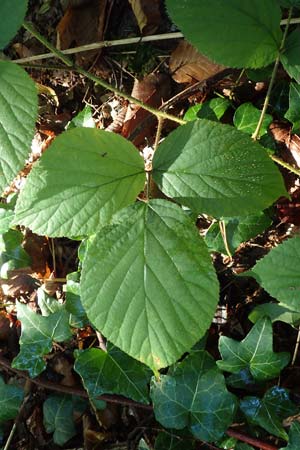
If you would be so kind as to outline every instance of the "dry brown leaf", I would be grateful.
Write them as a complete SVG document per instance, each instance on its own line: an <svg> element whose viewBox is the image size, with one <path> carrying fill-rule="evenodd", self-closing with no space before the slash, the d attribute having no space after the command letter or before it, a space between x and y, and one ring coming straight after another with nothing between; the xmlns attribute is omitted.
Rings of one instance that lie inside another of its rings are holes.
<svg viewBox="0 0 300 450"><path fill-rule="evenodd" d="M82 4L78 7L73 6L69 6L57 27L58 37L58 46L62 49L66 49L72 46L79 46L92 43L103 40L104 27L105 23L105 16L107 0L92 0ZM76 62L81 65L89 64L94 60L95 56L99 54L99 50L80 53L76 56Z"/></svg>
<svg viewBox="0 0 300 450"><path fill-rule="evenodd" d="M160 7L160 0L129 0L133 11L137 20L140 30L143 35L149 35L155 33L158 27L161 20Z"/></svg>
<svg viewBox="0 0 300 450"><path fill-rule="evenodd" d="M190 83L194 81L202 81L212 76L225 69L225 67L214 63L205 56L200 53L190 44L183 39L178 45L171 55L169 66L174 80L179 83Z"/></svg>

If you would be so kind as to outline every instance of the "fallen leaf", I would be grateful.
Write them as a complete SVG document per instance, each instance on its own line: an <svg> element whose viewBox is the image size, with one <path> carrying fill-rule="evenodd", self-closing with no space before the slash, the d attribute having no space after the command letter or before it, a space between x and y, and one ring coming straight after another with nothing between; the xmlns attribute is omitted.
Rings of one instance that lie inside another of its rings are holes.
<svg viewBox="0 0 300 450"><path fill-rule="evenodd" d="M190 44L186 40L181 40L178 45L171 55L169 66L174 80L179 83L190 83L195 80L202 81L225 69L225 67L214 63L205 56L200 53Z"/></svg>
<svg viewBox="0 0 300 450"><path fill-rule="evenodd" d="M151 2L148 0L129 0L133 11L137 20L140 30L143 35L149 35L155 33L158 27L161 20L160 7L160 0L152 0Z"/></svg>

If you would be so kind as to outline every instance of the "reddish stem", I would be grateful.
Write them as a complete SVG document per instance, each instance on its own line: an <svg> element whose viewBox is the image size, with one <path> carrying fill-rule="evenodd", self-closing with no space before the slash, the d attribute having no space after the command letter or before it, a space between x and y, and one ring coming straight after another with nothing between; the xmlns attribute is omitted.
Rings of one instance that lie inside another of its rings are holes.
<svg viewBox="0 0 300 450"><path fill-rule="evenodd" d="M262 450L278 450L278 447L276 447L270 444L261 441L255 438L250 437L242 433L231 428L229 428L226 432L228 436L233 437L241 441L251 445L259 448Z"/></svg>

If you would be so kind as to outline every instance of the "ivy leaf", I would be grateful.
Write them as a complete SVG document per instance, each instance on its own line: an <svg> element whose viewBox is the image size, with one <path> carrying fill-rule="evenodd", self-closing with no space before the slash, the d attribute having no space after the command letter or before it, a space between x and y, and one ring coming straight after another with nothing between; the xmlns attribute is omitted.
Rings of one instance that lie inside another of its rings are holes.
<svg viewBox="0 0 300 450"><path fill-rule="evenodd" d="M295 133L296 133L300 131L300 110L299 106L300 98L300 85L296 83L290 83L289 98L289 108L284 117L288 120L293 124L293 129L291 130Z"/></svg>
<svg viewBox="0 0 300 450"><path fill-rule="evenodd" d="M154 413L157 420L166 428L182 429L187 426L196 438L204 441L211 442L221 438L232 420L235 412L236 404L236 397L227 391L224 378L217 368L213 359L207 352L201 351L197 351L188 356L183 362L176 365L170 375L161 375L159 381L152 380L151 387L151 397L153 401Z"/></svg>
<svg viewBox="0 0 300 450"><path fill-rule="evenodd" d="M175 0L167 0L166 4L171 17L189 41L200 51L217 63L234 68L257 68L266 66L276 59L279 49L282 36L280 28L281 10L276 0L251 0L229 0L225 2L218 0L190 0L188 6L183 2Z"/></svg>
<svg viewBox="0 0 300 450"><path fill-rule="evenodd" d="M289 433L289 442L287 446L285 447L280 448L279 450L298 450L300 447L300 426L299 422L295 421L293 422L292 422Z"/></svg>
<svg viewBox="0 0 300 450"><path fill-rule="evenodd" d="M125 209L115 216L112 226L105 228L94 237L88 248L83 263L81 286L82 303L90 320L109 340L128 354L144 363L155 370L172 364L204 335L212 320L218 299L218 284L207 248L190 219L179 206L163 200L152 200L147 203L138 203ZM180 337L178 331L180 325Z"/></svg>
<svg viewBox="0 0 300 450"><path fill-rule="evenodd" d="M278 386L274 386L267 391L262 399L255 397L246 397L240 401L240 408L250 423L258 425L266 430L270 433L287 440L288 437L282 425L282 420L287 417L294 415L298 412L296 405L291 402L288 391L285 389Z"/></svg>
<svg viewBox="0 0 300 450"><path fill-rule="evenodd" d="M71 336L69 325L69 314L63 309L60 311L45 317L35 313L28 307L17 302L17 318L21 321L22 331L20 339L20 351L16 358L13 359L12 367L22 370L27 370L31 378L34 378L44 370L46 366L43 356L50 352L52 348L52 342L62 342L69 339Z"/></svg>
<svg viewBox="0 0 300 450"><path fill-rule="evenodd" d="M246 241L264 231L272 222L270 218L262 212L259 214L254 216L250 216L231 218L222 218L225 224L226 236L227 243L230 251L233 254L241 243ZM211 225L205 236L205 241L210 251L216 251L225 254L227 253L218 221Z"/></svg>
<svg viewBox="0 0 300 450"><path fill-rule="evenodd" d="M259 120L261 115L261 111L252 105L252 103L244 103L237 108L234 115L233 122L236 128L241 131L248 134L252 135L255 131ZM271 123L273 119L271 115L265 113L260 131L259 137L267 133L268 128Z"/></svg>
<svg viewBox="0 0 300 450"><path fill-rule="evenodd" d="M18 413L24 397L24 391L22 388L12 385L5 384L1 376L0 377L0 424L11 419L14 419Z"/></svg>
<svg viewBox="0 0 300 450"><path fill-rule="evenodd" d="M88 128L76 128L59 135L31 171L24 188L21 192L17 202L15 222L27 226L38 234L45 234L52 237L59 236L73 237L94 234L99 227L108 223L114 213L125 206L135 201L137 195L143 188L145 180L144 163L137 150L130 142L118 135L101 130Z"/></svg>
<svg viewBox="0 0 300 450"><path fill-rule="evenodd" d="M294 326L298 326L300 322L300 312L295 312L284 306L279 303L267 303L261 304L256 306L251 312L248 317L253 323L257 322L261 317L266 316L270 318L272 322L281 321L289 324Z"/></svg>
<svg viewBox="0 0 300 450"><path fill-rule="evenodd" d="M43 422L47 433L54 433L53 436L54 443L60 446L62 446L74 436L76 435L76 431L73 418L73 405L72 398L67 395L50 395L43 404Z"/></svg>
<svg viewBox="0 0 300 450"><path fill-rule="evenodd" d="M27 9L28 0L1 0L0 5L0 17L2 18L0 28L0 49L2 49L7 45L17 32L21 26L25 16ZM0 70L1 73L1 67Z"/></svg>
<svg viewBox="0 0 300 450"><path fill-rule="evenodd" d="M66 293L66 300L65 305L66 309L70 314L70 325L75 328L82 328L88 324L88 320L84 309L81 302L80 291L79 272L74 272L67 275L67 282L64 286L64 290Z"/></svg>
<svg viewBox="0 0 300 450"><path fill-rule="evenodd" d="M23 235L20 231L11 229L6 232L0 235L0 263L1 269L0 274L1 278L8 278L8 272L12 270L28 266L31 264L31 260L29 256L26 252L21 245L23 241Z"/></svg>
<svg viewBox="0 0 300 450"><path fill-rule="evenodd" d="M0 194L10 184L17 174L19 170L23 168L26 158L29 154L30 147L34 132L35 121L37 116L37 93L36 88L33 82L24 70L16 64L4 61L0 61L0 165ZM12 3L25 3L18 0ZM0 12L2 8L3 2L0 2ZM6 4L8 0L3 0ZM4 19L1 22L3 25Z"/></svg>
<svg viewBox="0 0 300 450"><path fill-rule="evenodd" d="M296 236L285 241L281 244L274 248L262 259L258 261L254 267L248 274L254 277L268 293L283 305L296 312L300 312L299 291L300 293L300 237Z"/></svg>
<svg viewBox="0 0 300 450"><path fill-rule="evenodd" d="M299 83L300 83L300 28L299 26L289 34L286 40L284 52L280 54L280 60L283 66L287 73Z"/></svg>
<svg viewBox="0 0 300 450"><path fill-rule="evenodd" d="M168 432L159 432L155 441L155 445L154 450L184 450L188 449L193 450L195 447L195 442L180 436L180 434L175 435Z"/></svg>
<svg viewBox="0 0 300 450"><path fill-rule="evenodd" d="M279 171L267 154L266 150L258 144L252 141L250 137L230 126L204 120L191 122L177 128L162 142L154 156L153 167L153 178L164 194L197 212L206 213L216 217L224 216L230 217L248 215L258 213L274 202L280 195L287 195Z"/></svg>
<svg viewBox="0 0 300 450"><path fill-rule="evenodd" d="M119 394L137 401L141 403L149 403L148 385L151 377L151 371L145 366L127 355L116 347L108 344L107 353L102 350L94 348L79 352L77 352L74 369L81 377L84 385L92 401L103 394Z"/></svg>
<svg viewBox="0 0 300 450"><path fill-rule="evenodd" d="M234 340L225 336L221 336L219 340L219 350L223 360L217 361L217 365L221 370L233 373L238 372L248 367L253 377L258 380L266 380L271 379L279 375L281 370L288 364L290 357L289 353L273 353L273 347L272 324L269 318L263 317L254 325L246 337L240 342Z"/></svg>

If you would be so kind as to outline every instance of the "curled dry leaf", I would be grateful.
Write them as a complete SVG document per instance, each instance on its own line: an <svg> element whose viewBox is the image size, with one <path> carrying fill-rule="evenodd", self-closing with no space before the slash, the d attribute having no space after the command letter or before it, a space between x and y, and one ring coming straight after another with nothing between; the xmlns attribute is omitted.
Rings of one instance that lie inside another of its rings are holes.
<svg viewBox="0 0 300 450"><path fill-rule="evenodd" d="M174 80L179 83L190 83L195 80L202 81L225 69L224 66L216 64L200 53L190 44L186 40L181 40L178 45L171 55L169 66Z"/></svg>
<svg viewBox="0 0 300 450"><path fill-rule="evenodd" d="M149 35L155 33L158 27L161 20L160 7L160 0L129 0L133 11L137 20L140 30L143 35Z"/></svg>
<svg viewBox="0 0 300 450"><path fill-rule="evenodd" d="M88 2L84 2L78 6L68 6L64 15L57 27L58 37L58 46L62 49L66 49L72 46L79 46L92 43L103 40L104 27L105 23L105 16L107 0L92 0ZM80 53L75 57L78 65L87 65L91 63L99 53L99 50Z"/></svg>

